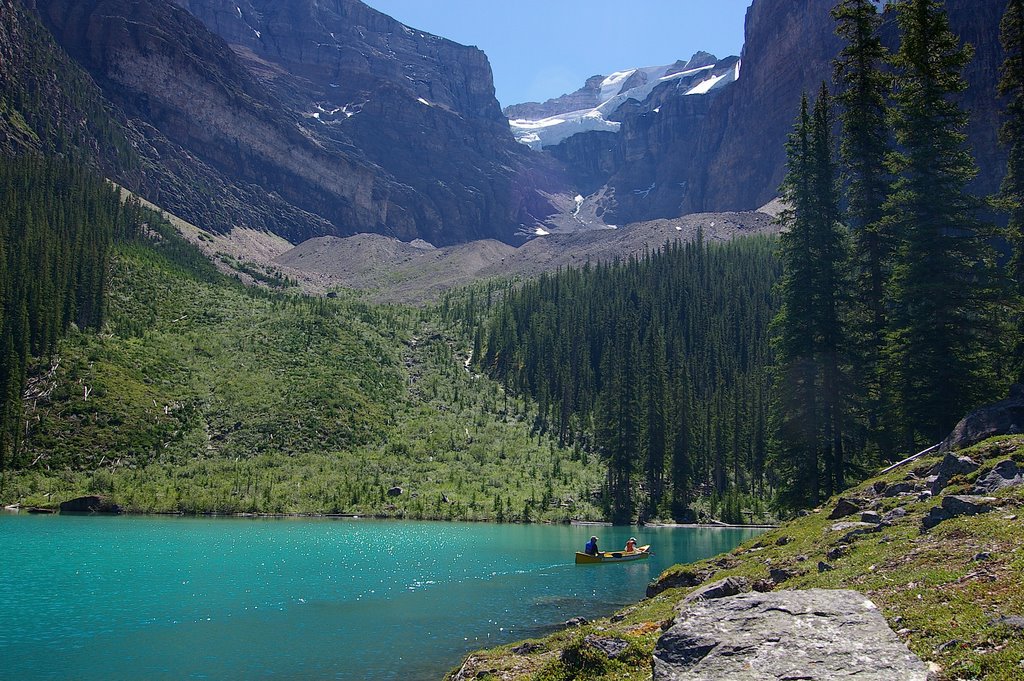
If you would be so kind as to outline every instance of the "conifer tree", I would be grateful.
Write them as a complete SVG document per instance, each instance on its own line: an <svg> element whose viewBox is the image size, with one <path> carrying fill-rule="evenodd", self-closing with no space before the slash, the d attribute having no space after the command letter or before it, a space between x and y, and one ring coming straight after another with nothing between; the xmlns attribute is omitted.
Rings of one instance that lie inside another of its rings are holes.
<svg viewBox="0 0 1024 681"><path fill-rule="evenodd" d="M845 459L844 440L846 399L842 292L845 288L843 265L848 255L839 220L838 193L832 134L831 97L823 83L812 113L805 95L795 129L787 145L788 171L781 190L788 207L781 219L787 230L780 239L784 273L780 285L782 304L776 322L777 365L776 386L779 413L777 417L778 459L785 483L782 495L783 504L797 507L818 502L821 491L828 495L845 487Z"/></svg>
<svg viewBox="0 0 1024 681"><path fill-rule="evenodd" d="M856 337L854 374L868 427L884 454L891 448L890 438L878 431L885 400L879 366L887 324L884 303L884 286L888 273L892 241L888 234L883 207L892 181L884 160L891 146L886 119L886 100L890 87L890 78L882 69L889 55L878 35L881 18L872 0L843 0L833 10L837 33L846 43L833 65L842 129L841 154L846 203L845 221L852 235L852 275L856 284L856 309L854 313L859 332Z"/></svg>
<svg viewBox="0 0 1024 681"><path fill-rule="evenodd" d="M645 417L642 422L645 457L645 481L647 492L646 517L654 517L663 499L666 456L668 447L666 351L663 335L660 328L652 328L648 330L643 356L642 373L641 378L644 388Z"/></svg>
<svg viewBox="0 0 1024 681"><path fill-rule="evenodd" d="M967 87L961 73L973 54L951 31L943 4L935 0L905 0L895 6L903 40L893 60L896 72L891 121L900 151L890 154L890 168L898 176L886 206L891 213L897 242L888 296L891 313L885 356L886 375L892 382L892 403L904 445L938 442L984 391L986 334L996 328L992 318L992 295L995 289L994 271L977 212L980 202L964 189L977 172L974 162L965 147L967 116L955 97Z"/></svg>
<svg viewBox="0 0 1024 681"><path fill-rule="evenodd" d="M686 366L681 357L672 384L672 412L675 416L672 429L670 475L672 490L670 509L672 517L676 519L686 518L690 500L690 487L692 475L691 448L692 447L689 424L690 398L690 383Z"/></svg>
<svg viewBox="0 0 1024 681"><path fill-rule="evenodd" d="M845 265L848 255L845 235L841 228L836 164L834 156L832 99L826 85L822 84L812 115L811 140L813 195L815 202L812 253L815 259L816 271L814 326L815 357L820 375L825 479L825 492L827 497L845 488L846 459L844 449L848 388L845 372L847 352L845 345L846 287Z"/></svg>
<svg viewBox="0 0 1024 681"><path fill-rule="evenodd" d="M1008 98L1005 115L1006 119L1000 131L1000 140L1008 149L1008 165L1001 189L1001 198L1009 211L1008 238L1013 251L1009 267L1017 305L1024 301L1024 0L1009 0L1001 25L1001 41L1005 56L998 89L1000 94ZM1016 338L1013 350L1015 382L1024 382L1024 313L1018 312L1014 330Z"/></svg>
<svg viewBox="0 0 1024 681"><path fill-rule="evenodd" d="M780 191L788 207L779 218L785 229L780 238L780 253L783 263L783 274L779 284L781 307L775 322L777 423L776 428L777 448L775 465L783 487L780 495L784 504L796 507L818 503L820 486L819 443L818 438L820 418L814 357L814 322L815 270L811 216L814 204L811 153L812 140L810 106L805 92L802 98L796 126L787 143L788 171Z"/></svg>

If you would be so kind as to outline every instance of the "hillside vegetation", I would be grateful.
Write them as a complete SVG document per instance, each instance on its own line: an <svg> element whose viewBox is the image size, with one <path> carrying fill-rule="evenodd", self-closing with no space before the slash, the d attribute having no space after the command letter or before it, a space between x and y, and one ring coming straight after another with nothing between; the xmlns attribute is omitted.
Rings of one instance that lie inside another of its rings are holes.
<svg viewBox="0 0 1024 681"><path fill-rule="evenodd" d="M920 493L928 487L925 479L943 458L922 459L866 481L843 496L859 498L887 520L871 531L851 532L850 521L860 520L858 515L839 520L829 518L838 498L719 557L667 569L648 589L652 596L607 618L563 630L548 637L474 653L446 678L452 681L467 679L601 680L650 679L654 644L675 615L675 604L698 586L731 576L743 579L755 589L854 589L870 597L899 636L920 658L933 664L940 680L981 679L988 681L1020 681L1024 676L1024 638L1021 634L1024 595L1018 586L1024 565L1024 486L994 491L989 513L946 520L931 529L924 529L921 521L949 495L970 494L975 483L1002 461L1024 462L1024 436L1007 436L989 440L956 455L971 457L981 467L971 474L954 476L947 487L933 496ZM613 661L585 642L587 635L626 640L627 651ZM886 490L906 482L909 491L887 497Z"/></svg>
<svg viewBox="0 0 1024 681"><path fill-rule="evenodd" d="M121 244L112 250L106 321L100 333L73 329L55 349L30 366L24 397L24 435L0 491L2 502L47 507L84 493L103 494L129 511L160 512L348 513L420 518L532 520L599 517L600 509L589 502L603 475L596 462L535 432L525 404L503 396L499 385L466 371L466 346L429 311L367 305L352 297L314 298L247 287L224 275L153 213L145 237Z"/></svg>

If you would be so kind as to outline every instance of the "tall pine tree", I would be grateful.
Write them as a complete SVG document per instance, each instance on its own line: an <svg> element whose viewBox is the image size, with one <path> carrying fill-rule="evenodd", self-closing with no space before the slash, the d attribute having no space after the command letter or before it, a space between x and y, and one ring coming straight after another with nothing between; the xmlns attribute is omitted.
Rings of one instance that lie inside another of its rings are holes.
<svg viewBox="0 0 1024 681"><path fill-rule="evenodd" d="M886 169L885 158L891 146L886 119L886 99L891 86L889 77L882 69L890 55L878 36L881 18L872 0L843 0L833 10L837 33L846 43L835 62L834 73L843 135L840 149L847 207L845 216L853 241L852 260L856 299L855 318L859 331L854 339L854 372L861 408L870 434L883 454L889 454L891 437L879 430L885 405L884 391L886 383L881 378L879 367L887 323L884 302L884 285L888 276L892 241L888 234L884 208L892 178Z"/></svg>
<svg viewBox="0 0 1024 681"><path fill-rule="evenodd" d="M893 61L896 71L891 121L900 150L890 154L890 169L898 176L888 203L897 240L888 297L891 313L885 360L886 375L892 382L892 404L903 445L937 442L985 392L986 334L996 327L992 319L993 263L977 213L980 201L966 192L966 186L976 173L975 163L965 148L967 117L956 98L967 86L961 73L973 54L951 31L943 4L937 0L905 0L897 5L897 18L902 31L901 46Z"/></svg>
<svg viewBox="0 0 1024 681"><path fill-rule="evenodd" d="M846 374L847 359L845 318L847 314L845 265L848 258L847 241L840 221L839 198L833 133L833 101L826 86L823 82L812 114L811 137L812 190L814 202L812 251L816 266L814 325L815 358L820 376L820 399L822 406L823 445L825 478L824 487L827 496L845 488L846 457L845 452L847 397L849 391Z"/></svg>
<svg viewBox="0 0 1024 681"><path fill-rule="evenodd" d="M811 119L808 100L805 92L796 126L787 143L788 172L780 191L788 207L779 218L785 229L780 238L780 252L783 263L783 274L779 284L781 307L775 322L777 424L776 429L777 446L775 467L782 484L780 496L784 504L794 507L815 504L819 501L820 477L818 438L820 414L817 398L813 334L815 266L812 250L812 230L810 217L813 210L813 189L811 155Z"/></svg>
<svg viewBox="0 0 1024 681"><path fill-rule="evenodd" d="M788 207L781 218L785 231L781 237L783 275L780 284L781 308L776 320L776 465L782 481L780 500L784 506L796 507L817 504L823 492L828 495L844 487L846 463L844 445L845 412L843 302L840 294L845 288L843 264L846 259L846 247L839 219L836 169L833 154L831 99L824 84L812 112L804 95L798 120L787 146L788 171L781 190Z"/></svg>
<svg viewBox="0 0 1024 681"><path fill-rule="evenodd" d="M999 84L999 93L1008 99L1005 115L1006 119L1000 131L1000 140L1008 149L1008 163L1007 170L1001 189L1001 198L1009 211L1008 236L1012 249L1010 272L1017 304L1024 302L1024 0L1009 0L1001 25L1001 41L1005 56ZM1013 347L1014 377L1017 382L1024 382L1024 312L1018 311L1015 327L1016 340Z"/></svg>

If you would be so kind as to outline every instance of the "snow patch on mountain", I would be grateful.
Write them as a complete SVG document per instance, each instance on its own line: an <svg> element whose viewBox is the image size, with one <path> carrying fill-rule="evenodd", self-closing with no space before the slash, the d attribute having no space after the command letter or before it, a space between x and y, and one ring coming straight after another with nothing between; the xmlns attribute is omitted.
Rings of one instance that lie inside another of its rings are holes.
<svg viewBox="0 0 1024 681"><path fill-rule="evenodd" d="M600 80L596 106L534 118L515 117L508 122L517 141L536 149L557 144L571 136L581 132L600 131L618 132L622 123L613 120L616 111L630 99L645 104L659 86L674 87L685 96L699 96L706 95L733 82L740 76L740 62L733 59L721 61L706 53L698 53L686 63L679 61L669 65L636 68L618 71ZM660 111L660 101L650 103L648 110L656 113ZM597 87L597 76L587 82ZM573 96L565 94L560 100ZM546 105L535 105L542 109Z"/></svg>

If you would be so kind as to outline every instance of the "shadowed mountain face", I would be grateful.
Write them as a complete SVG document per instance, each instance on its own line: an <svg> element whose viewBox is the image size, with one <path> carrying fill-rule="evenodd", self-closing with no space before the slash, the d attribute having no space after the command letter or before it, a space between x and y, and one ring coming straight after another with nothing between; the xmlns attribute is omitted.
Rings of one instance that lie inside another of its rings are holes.
<svg viewBox="0 0 1024 681"><path fill-rule="evenodd" d="M515 143L495 99L489 65L482 52L407 27L355 0L276 2L257 0L239 3L211 0L37 0L38 11L63 48L92 74L106 94L145 135L155 164L173 164L179 188L154 181L149 193L187 219L221 231L240 225L271 230L295 241L317 235L373 232L443 244L490 237L513 242L554 211L545 197L564 189L555 166ZM219 182L203 182L189 165L202 167ZM203 211L195 196L214 208ZM170 197L177 190L194 196Z"/></svg>

